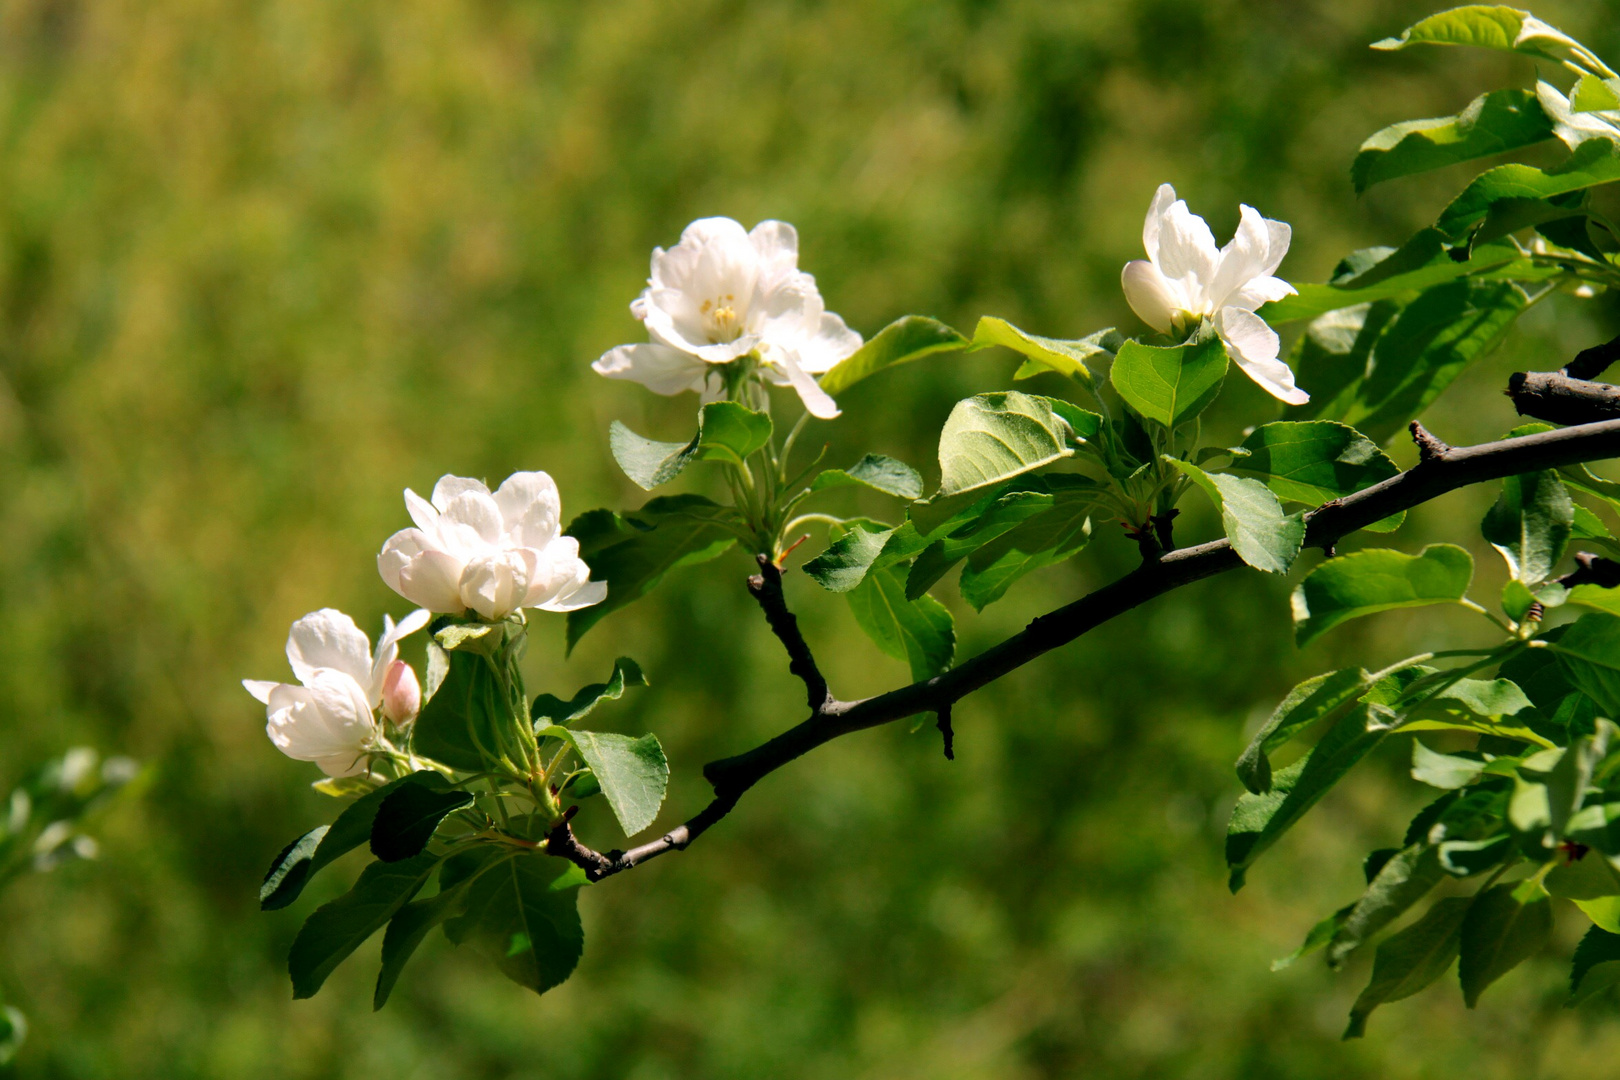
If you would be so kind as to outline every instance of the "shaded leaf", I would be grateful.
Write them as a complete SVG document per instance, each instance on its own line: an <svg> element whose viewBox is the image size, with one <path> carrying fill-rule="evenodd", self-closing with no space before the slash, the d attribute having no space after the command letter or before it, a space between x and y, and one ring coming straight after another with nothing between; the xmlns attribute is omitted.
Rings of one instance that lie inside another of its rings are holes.
<svg viewBox="0 0 1620 1080"><path fill-rule="evenodd" d="M1295 686L1256 733L1234 766L1238 776L1250 793L1260 794L1270 790L1272 782L1270 756L1305 729L1333 715L1359 697L1371 685L1370 676L1363 668L1347 668L1313 677Z"/></svg>
<svg viewBox="0 0 1620 1080"><path fill-rule="evenodd" d="M836 469L822 471L809 486L812 492L846 486L864 486L911 501L920 498L923 488L922 478L916 470L896 459L876 454L866 454L847 470Z"/></svg>
<svg viewBox="0 0 1620 1080"><path fill-rule="evenodd" d="M1231 471L1260 478L1281 500L1305 503L1312 506L1357 492L1398 474L1398 467L1369 439L1349 426L1330 421L1281 421L1261 426L1249 434L1240 447L1249 453L1236 459ZM1404 513L1367 527L1370 532L1393 531L1404 518Z"/></svg>
<svg viewBox="0 0 1620 1080"><path fill-rule="evenodd" d="M1514 580L1533 587L1549 577L1564 554L1575 516L1573 504L1563 484L1551 470L1509 477L1504 480L1502 493L1486 515L1481 526L1482 534L1504 557Z"/></svg>
<svg viewBox="0 0 1620 1080"><path fill-rule="evenodd" d="M536 695L530 710L531 719L537 727L549 724L567 724L586 716L604 701L618 700L628 686L648 686L648 682L639 664L627 657L620 657L615 662L609 681L587 685L566 702L550 694Z"/></svg>
<svg viewBox="0 0 1620 1080"><path fill-rule="evenodd" d="M1550 935L1553 921L1549 896L1536 883L1527 881L1518 885L1498 885L1482 892L1475 897L1462 924L1459 975L1466 1005L1473 1009L1484 989L1540 949Z"/></svg>
<svg viewBox="0 0 1620 1080"><path fill-rule="evenodd" d="M1577 947L1573 956L1570 978L1570 996L1567 1005L1572 1007L1595 996L1620 981L1620 935L1594 926L1588 930Z"/></svg>
<svg viewBox="0 0 1620 1080"><path fill-rule="evenodd" d="M475 799L468 792L422 783L405 784L390 793L379 806L374 820L370 838L370 849L377 858L385 862L396 862L418 855L424 850L444 818L456 810L471 804Z"/></svg>
<svg viewBox="0 0 1620 1080"><path fill-rule="evenodd" d="M886 655L909 662L914 680L926 679L948 668L955 650L954 622L948 611L934 598L926 595L914 600L907 600L904 571L896 565L869 572L858 586L846 594L857 624Z"/></svg>
<svg viewBox="0 0 1620 1080"><path fill-rule="evenodd" d="M1499 166L1482 174L1469 184L1442 212L1435 226L1453 239L1461 240L1470 229L1484 221L1497 204L1511 200L1549 198L1620 180L1620 144L1605 138L1593 138L1579 144L1565 161L1546 170L1516 163Z"/></svg>
<svg viewBox="0 0 1620 1080"><path fill-rule="evenodd" d="M1370 940L1424 897L1445 877L1435 846L1426 842L1419 842L1403 849L1385 863L1328 947L1328 962L1336 968L1355 950Z"/></svg>
<svg viewBox="0 0 1620 1080"><path fill-rule="evenodd" d="M983 545L1034 517L1043 515L1054 506L1055 498L1050 493L1024 490L1009 492L993 501L984 511L932 542L918 555L907 576L906 596L913 600L924 594L956 564Z"/></svg>
<svg viewBox="0 0 1620 1080"><path fill-rule="evenodd" d="M1379 131L1363 143L1350 169L1358 195L1374 184L1532 145L1553 137L1552 125L1532 91L1505 89L1481 95L1457 116L1397 123Z"/></svg>
<svg viewBox="0 0 1620 1080"><path fill-rule="evenodd" d="M1470 898L1454 897L1437 901L1422 919L1386 940L1377 948L1370 982L1354 1002L1344 1039L1364 1036L1367 1018L1379 1005L1409 997L1430 985L1447 971L1458 955L1462 926L1470 905Z"/></svg>
<svg viewBox="0 0 1620 1080"><path fill-rule="evenodd" d="M469 943L489 957L510 980L541 993L565 981L576 967L583 950L583 932L577 910L578 887L585 883L582 871L564 860L533 853L517 853L494 862L478 874L467 889L465 912L446 923L446 933L453 941Z"/></svg>
<svg viewBox="0 0 1620 1080"><path fill-rule="evenodd" d="M1427 546L1415 557L1390 549L1370 549L1330 559L1316 567L1293 592L1292 603L1296 640L1301 647L1344 621L1383 611L1462 600L1473 575L1472 556L1456 545L1440 544Z"/></svg>
<svg viewBox="0 0 1620 1080"><path fill-rule="evenodd" d="M735 402L724 401L705 404L700 410L697 434L687 443L665 443L644 438L616 420L610 427L610 448L616 461L630 479L645 490L650 490L674 478L693 460L719 460L741 465L747 457L765 445L772 432L771 418Z"/></svg>
<svg viewBox="0 0 1620 1080"><path fill-rule="evenodd" d="M335 967L369 937L388 923L425 883L440 861L436 856L424 854L399 862L373 862L366 866L352 890L316 910L302 926L289 952L288 967L296 998L307 998L316 993Z"/></svg>

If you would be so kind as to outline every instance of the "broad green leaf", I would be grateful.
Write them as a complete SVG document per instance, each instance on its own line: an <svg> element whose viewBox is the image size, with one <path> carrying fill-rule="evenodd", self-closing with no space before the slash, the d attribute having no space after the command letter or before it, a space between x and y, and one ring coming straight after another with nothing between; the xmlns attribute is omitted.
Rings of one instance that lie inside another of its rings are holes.
<svg viewBox="0 0 1620 1080"><path fill-rule="evenodd" d="M656 736L651 734L636 738L625 735L552 728L548 733L560 734L569 740L589 767L626 835L632 836L646 828L655 820L664 798L669 776L667 759Z"/></svg>
<svg viewBox="0 0 1620 1080"><path fill-rule="evenodd" d="M1454 240L1462 240L1471 228L1484 221L1494 205L1512 199L1544 199L1620 180L1620 144L1603 138L1594 138L1581 143L1564 162L1545 170L1522 164L1502 165L1483 173L1468 185L1445 209L1435 226Z"/></svg>
<svg viewBox="0 0 1620 1080"><path fill-rule="evenodd" d="M811 484L809 490L813 492L844 486L864 486L911 501L920 498L923 488L922 478L918 472L897 459L875 454L866 454L847 470L841 469L826 470L820 473Z"/></svg>
<svg viewBox="0 0 1620 1080"><path fill-rule="evenodd" d="M1328 963L1337 968L1353 952L1374 937L1423 898L1446 877L1434 845L1420 841L1401 850L1386 862L1374 878L1328 947Z"/></svg>
<svg viewBox="0 0 1620 1080"><path fill-rule="evenodd" d="M1376 952L1370 982L1354 1002L1344 1039L1363 1037L1368 1016L1380 1005L1409 997L1430 985L1447 971L1458 955L1464 921L1471 905L1468 897L1454 897L1438 900L1420 920L1381 943Z"/></svg>
<svg viewBox="0 0 1620 1080"><path fill-rule="evenodd" d="M403 906L386 925L381 953L381 967L374 992L373 1010L381 1009L390 995L409 958L431 930L446 920L459 914L473 878L468 877L440 890L435 896L422 900L415 900Z"/></svg>
<svg viewBox="0 0 1620 1080"><path fill-rule="evenodd" d="M982 513L933 541L918 555L907 576L906 597L914 600L923 595L955 565L982 546L1036 516L1043 515L1054 506L1055 498L1050 493L1031 491L1012 491L998 498Z"/></svg>
<svg viewBox="0 0 1620 1080"><path fill-rule="evenodd" d="M862 345L855 353L838 364L820 378L820 385L828 394L836 395L871 375L886 368L922 359L938 353L960 351L968 347L968 339L952 328L934 319L913 315L899 318Z"/></svg>
<svg viewBox="0 0 1620 1080"><path fill-rule="evenodd" d="M443 819L453 812L472 803L475 799L468 792L448 789L442 776L439 785L416 783L403 785L390 793L378 807L370 837L370 849L377 858L385 862L398 862L420 854L426 847Z"/></svg>
<svg viewBox="0 0 1620 1080"><path fill-rule="evenodd" d="M1276 972L1283 970L1299 960L1324 948L1342 925L1355 905L1347 905L1314 925L1299 948L1293 952L1272 962L1270 966L1271 971Z"/></svg>
<svg viewBox="0 0 1620 1080"><path fill-rule="evenodd" d="M591 570L593 579L608 582L608 596L601 604L568 612L567 641L569 649L600 619L640 598L659 584L669 571L715 559L736 542L737 512L694 494L653 498L637 512L618 514L606 510L591 511L571 522L566 533L580 541L582 557Z"/></svg>
<svg viewBox="0 0 1620 1080"><path fill-rule="evenodd" d="M1270 790L1272 783L1270 756L1304 730L1337 713L1361 695L1371 684L1371 677L1363 668L1348 668L1315 676L1295 686L1256 733L1234 766L1238 777L1249 791L1258 795Z"/></svg>
<svg viewBox="0 0 1620 1080"><path fill-rule="evenodd" d="M1503 491L1482 522L1482 534L1504 557L1514 580L1533 586L1548 578L1562 557L1570 535L1574 517L1574 508L1567 491L1554 472L1543 471L1509 477L1503 481Z"/></svg>
<svg viewBox="0 0 1620 1080"><path fill-rule="evenodd" d="M626 688L632 686L647 686L648 682L642 670L635 661L627 657L621 657L616 660L608 682L587 685L566 702L550 694L539 694L534 700L530 711L531 719L537 727L549 724L564 725L584 717L604 701L618 700Z"/></svg>
<svg viewBox="0 0 1620 1080"><path fill-rule="evenodd" d="M1463 678L1446 689L1414 705L1397 720L1391 720L1404 732L1431 730L1461 730L1534 742L1546 746L1546 740L1534 732L1529 725L1539 718L1539 714L1521 688L1508 679L1480 680Z"/></svg>
<svg viewBox="0 0 1620 1080"><path fill-rule="evenodd" d="M1620 873L1601 852L1587 851L1580 859L1562 861L1547 874L1543 882L1549 894L1574 901L1585 901L1608 897L1620 897Z"/></svg>
<svg viewBox="0 0 1620 1080"><path fill-rule="evenodd" d="M914 680L923 680L938 674L950 666L955 647L954 623L948 611L933 597L923 596L915 600L907 600L904 571L897 565L868 572L860 585L846 594L856 622L867 636L888 656L909 662Z"/></svg>
<svg viewBox="0 0 1620 1080"><path fill-rule="evenodd" d="M941 496L950 496L997 484L1074 454L1069 444L1071 429L1045 398L1010 391L981 395L958 402L947 419L940 435Z"/></svg>
<svg viewBox="0 0 1620 1080"><path fill-rule="evenodd" d="M261 886L260 899L262 910L274 910L286 907L298 897L311 876L339 857L369 841L378 809L385 798L406 784L421 783L429 777L443 781L437 773L419 772L392 781L367 793L345 808L330 826L319 826L291 843L276 857Z"/></svg>
<svg viewBox="0 0 1620 1080"><path fill-rule="evenodd" d="M1581 76L1572 90L1569 100L1571 111L1576 113L1597 112L1607 112L1620 110L1620 79L1605 79L1587 73Z"/></svg>
<svg viewBox="0 0 1620 1080"><path fill-rule="evenodd" d="M1094 441L1101 432L1104 421L1100 415L1080 407L1062 398L1048 397L1041 397L1052 409L1056 414L1068 424L1072 437L1083 444Z"/></svg>
<svg viewBox="0 0 1620 1080"><path fill-rule="evenodd" d="M1175 347L1150 347L1129 340L1121 346L1111 369L1110 380L1127 404L1141 416L1172 429L1194 418L1212 402L1218 394L1229 364L1225 347L1214 333L1207 326L1191 341Z"/></svg>
<svg viewBox="0 0 1620 1080"><path fill-rule="evenodd" d="M28 1028L26 1017L16 1006L0 1005L0 1067L5 1067L11 1064L27 1038Z"/></svg>
<svg viewBox="0 0 1620 1080"><path fill-rule="evenodd" d="M1571 996L1566 1004L1571 1007L1590 999L1620 981L1620 935L1593 925L1578 944L1573 957L1570 978Z"/></svg>
<svg viewBox="0 0 1620 1080"><path fill-rule="evenodd" d="M1251 567L1270 573L1287 573L1301 549L1305 533L1303 516L1285 514L1277 496L1261 481L1219 473L1209 473L1190 462L1166 456L1164 460L1190 478L1210 499L1220 512L1225 532L1237 554Z"/></svg>
<svg viewBox="0 0 1620 1080"><path fill-rule="evenodd" d="M847 592L859 585L870 571L907 561L925 549L930 542L908 521L897 527L884 527L879 523L861 520L849 523L849 527L834 537L826 550L804 564L803 570L830 592Z"/></svg>
<svg viewBox="0 0 1620 1080"><path fill-rule="evenodd" d="M1385 736L1382 730L1369 730L1367 706L1360 706L1338 720L1306 755L1272 775L1270 788L1262 794L1245 793L1240 796L1229 821L1225 850L1230 872L1229 887L1235 892L1243 885L1248 867L1301 817Z"/></svg>
<svg viewBox="0 0 1620 1080"><path fill-rule="evenodd" d="M1499 885L1477 894L1462 924L1459 974L1466 1005L1472 1009L1485 988L1539 950L1550 936L1553 921L1549 896L1536 883L1527 881L1518 885Z"/></svg>
<svg viewBox="0 0 1620 1080"><path fill-rule="evenodd" d="M1253 476L1264 482L1281 500L1300 502L1313 506L1354 493L1398 474L1399 470L1377 445L1349 426L1331 421L1280 421L1255 428L1239 447L1249 453L1236 459L1231 471ZM1404 513L1369 526L1373 532L1393 531L1404 519Z"/></svg>
<svg viewBox="0 0 1620 1080"><path fill-rule="evenodd" d="M539 994L565 981L574 970L583 951L583 933L577 910L578 891L585 879L577 867L563 860L534 853L520 853L501 859L478 874L467 890L465 913L446 924L446 932L454 941L470 943L494 961L505 976Z"/></svg>
<svg viewBox="0 0 1620 1080"><path fill-rule="evenodd" d="M1473 562L1467 551L1454 545L1438 544L1425 547L1416 557L1388 549L1370 549L1327 560L1314 569L1294 591L1292 601L1296 640L1302 647L1344 621L1379 612L1462 600L1472 578Z"/></svg>
<svg viewBox="0 0 1620 1080"><path fill-rule="evenodd" d="M1620 617L1604 613L1594 612L1582 616L1548 647L1558 655L1565 674L1573 685L1595 701L1605 716L1620 716Z"/></svg>
<svg viewBox="0 0 1620 1080"><path fill-rule="evenodd" d="M1485 761L1472 758L1440 753L1430 749L1419 740L1414 739L1411 775L1417 781L1444 790L1453 790L1465 787L1478 778L1486 765Z"/></svg>
<svg viewBox="0 0 1620 1080"><path fill-rule="evenodd" d="M1570 818L1566 825L1566 835L1576 842L1585 844L1611 856L1620 856L1620 801L1595 803L1581 809Z"/></svg>
<svg viewBox="0 0 1620 1080"><path fill-rule="evenodd" d="M369 937L384 926L420 889L441 861L435 856L424 854L399 862L373 862L366 866L352 890L316 910L303 925L290 948L288 966L296 998L307 998L316 993L335 967Z"/></svg>
<svg viewBox="0 0 1620 1080"><path fill-rule="evenodd" d="M1023 367L1015 378L1027 377L1041 370L1050 370L1076 379L1088 386L1094 385L1095 380L1085 363L1096 358L1113 356L1123 344L1123 339L1115 329L1109 328L1075 341L1057 340L1030 334L1001 319L987 316L981 318L976 327L970 349L977 350L1002 345L1028 358L1025 367L1034 366L1035 370L1026 374Z"/></svg>
<svg viewBox="0 0 1620 1080"><path fill-rule="evenodd" d="M1441 865L1446 872L1455 877L1464 878L1486 872L1495 868L1512 855L1512 837L1505 833L1484 840L1464 841L1441 841L1438 846Z"/></svg>
<svg viewBox="0 0 1620 1080"><path fill-rule="evenodd" d="M414 751L450 767L467 772L480 772L499 759L503 729L512 722L512 707L492 660L476 652L460 649L449 651L449 670L437 692L424 705L413 727L412 740Z"/></svg>
<svg viewBox="0 0 1620 1080"><path fill-rule="evenodd" d="M707 403L700 409L698 433L687 443L665 443L644 438L616 420L610 427L610 448L616 461L630 479L645 490L650 490L674 478L693 460L721 460L741 465L747 457L765 445L773 431L770 418L734 402Z"/></svg>
<svg viewBox="0 0 1620 1080"><path fill-rule="evenodd" d="M1578 585L1567 593L1567 603L1590 608L1613 615L1620 615L1620 588L1605 588L1599 585Z"/></svg>
<svg viewBox="0 0 1620 1080"><path fill-rule="evenodd" d="M1467 5L1429 16L1404 31L1399 38L1390 38L1374 43L1373 49L1394 50L1417 44L1458 45L1514 52L1556 62L1570 62L1601 75L1614 75L1592 53L1578 42L1523 10L1501 5Z"/></svg>
<svg viewBox="0 0 1620 1080"><path fill-rule="evenodd" d="M1553 137L1552 125L1532 91L1505 89L1481 95L1457 116L1397 123L1378 132L1363 143L1351 167L1352 181L1358 195L1374 184L1532 145Z"/></svg>
<svg viewBox="0 0 1620 1080"><path fill-rule="evenodd" d="M1056 476L1048 478L1054 501L1052 507L976 548L969 556L959 581L963 598L978 611L1002 597L1013 583L1034 570L1066 560L1084 548L1091 538L1090 512L1095 505L1096 483L1080 477Z"/></svg>

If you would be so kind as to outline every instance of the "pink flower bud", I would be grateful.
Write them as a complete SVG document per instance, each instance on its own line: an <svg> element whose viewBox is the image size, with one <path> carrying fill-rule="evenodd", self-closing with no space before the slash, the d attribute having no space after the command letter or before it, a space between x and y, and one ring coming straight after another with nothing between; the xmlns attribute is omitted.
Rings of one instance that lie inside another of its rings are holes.
<svg viewBox="0 0 1620 1080"><path fill-rule="evenodd" d="M413 669L404 660L395 660L385 676L382 694L382 708L385 716L396 725L404 724L414 719L419 711L421 703L421 689Z"/></svg>

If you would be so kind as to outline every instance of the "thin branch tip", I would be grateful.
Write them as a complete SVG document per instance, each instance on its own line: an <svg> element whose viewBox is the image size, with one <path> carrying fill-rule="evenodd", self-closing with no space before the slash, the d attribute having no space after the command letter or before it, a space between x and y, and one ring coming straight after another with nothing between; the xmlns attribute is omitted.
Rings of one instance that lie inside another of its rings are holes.
<svg viewBox="0 0 1620 1080"><path fill-rule="evenodd" d="M1410 434L1419 451L1420 463L1444 459L1451 452L1452 447L1428 431L1418 420L1414 419L1409 424Z"/></svg>
<svg viewBox="0 0 1620 1080"><path fill-rule="evenodd" d="M746 584L762 611L771 630L783 644L789 656L789 670L805 684L808 705L814 713L822 711L833 701L828 686L798 625L797 619L786 606L781 569L769 555L761 553L754 556L760 572L748 577Z"/></svg>

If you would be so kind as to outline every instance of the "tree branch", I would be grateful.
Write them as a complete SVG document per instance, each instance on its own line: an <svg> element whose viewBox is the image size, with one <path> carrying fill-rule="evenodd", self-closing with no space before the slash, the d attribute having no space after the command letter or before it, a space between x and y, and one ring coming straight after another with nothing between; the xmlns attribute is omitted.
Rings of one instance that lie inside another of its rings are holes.
<svg viewBox="0 0 1620 1080"><path fill-rule="evenodd" d="M789 657L789 670L805 683L808 706L813 710L820 710L833 700L826 681L820 672L813 655L798 626L796 618L786 606L780 569L768 555L760 554L755 556L761 572L747 579L747 587L761 607L768 624L787 650Z"/></svg>
<svg viewBox="0 0 1620 1080"><path fill-rule="evenodd" d="M1224 539L1170 552L1082 598L1033 620L1021 631L945 673L868 699L846 702L831 698L784 603L773 619L774 605L780 604L780 572L765 559L755 594L800 674L801 654L809 664L812 713L808 719L749 751L708 764L703 771L717 794L700 814L657 841L628 852L601 855L577 844L564 821L548 840L548 851L576 861L593 881L623 871L670 850L681 850L728 813L751 786L777 769L836 738L926 712L949 715L954 702L1114 618L1174 589L1245 565ZM1509 476L1620 456L1620 418L1469 447L1448 448L1436 438L1416 467L1373 486L1308 512L1305 545L1329 551L1341 537L1460 488ZM814 705L817 688L824 694L821 705Z"/></svg>

